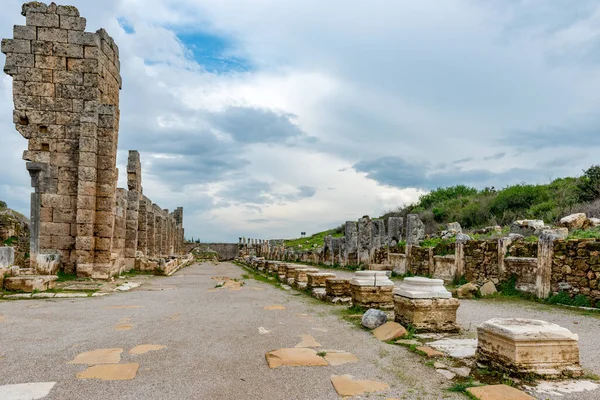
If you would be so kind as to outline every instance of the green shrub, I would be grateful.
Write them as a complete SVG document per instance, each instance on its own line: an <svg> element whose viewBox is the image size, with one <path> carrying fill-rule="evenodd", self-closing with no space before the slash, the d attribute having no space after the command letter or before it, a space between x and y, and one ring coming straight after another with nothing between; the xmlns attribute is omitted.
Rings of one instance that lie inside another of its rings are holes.
<svg viewBox="0 0 600 400"><path fill-rule="evenodd" d="M591 307L591 304L587 296L586 296L582 294L577 294L572 300L572 304L573 306L582 307Z"/></svg>
<svg viewBox="0 0 600 400"><path fill-rule="evenodd" d="M500 283L498 289L501 294L507 296L516 296L522 293L518 290L516 288L517 275L513 274L509 277L509 279Z"/></svg>
<svg viewBox="0 0 600 400"><path fill-rule="evenodd" d="M562 291L560 291L560 292L548 298L547 302L551 304L557 304L570 305L572 304L572 300L568 292Z"/></svg>

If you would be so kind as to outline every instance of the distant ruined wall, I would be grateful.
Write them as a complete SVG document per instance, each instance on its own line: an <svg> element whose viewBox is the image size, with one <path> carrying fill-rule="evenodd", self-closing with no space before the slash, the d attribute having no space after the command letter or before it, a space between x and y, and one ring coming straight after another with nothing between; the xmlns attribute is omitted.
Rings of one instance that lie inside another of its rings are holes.
<svg viewBox="0 0 600 400"><path fill-rule="evenodd" d="M533 294L541 299L564 291L571 296L585 295L593 306L600 307L600 240L594 239L560 240L541 238L536 242L528 242L520 238L507 237L483 240L458 240L454 243L442 243L434 247L424 247L414 244L399 246L388 246L399 238L397 220L387 226L387 247L380 236L381 222L364 217L357 222L350 221L345 224L345 238L326 238L324 248L298 250L286 248L281 240L270 240L266 241L241 238L238 247L240 255L263 257L267 259L315 264L326 264L336 260L335 254L340 254L339 265L357 267L357 258L366 255L368 232L377 232L379 237L368 242L375 245L369 249L369 264L361 266L369 269L393 271L400 275L405 274L434 277L449 283L463 276L469 281L483 283L491 280L496 284L514 279L516 289ZM421 236L421 224L411 216L407 221L406 234L416 238ZM366 226L369 221L379 225L370 229Z"/></svg>
<svg viewBox="0 0 600 400"><path fill-rule="evenodd" d="M238 244L232 243L196 243L184 242L183 245L183 253L189 253L196 249L200 249L211 250L217 253L220 261L227 261L235 259L239 254L240 248Z"/></svg>
<svg viewBox="0 0 600 400"><path fill-rule="evenodd" d="M584 239L582 240L559 240L554 243L553 247L551 277L551 291L555 293L565 291L571 295L581 294L587 296L592 300L592 304L598 304L600 301L600 240L590 239Z"/></svg>
<svg viewBox="0 0 600 400"><path fill-rule="evenodd" d="M2 39L1 51L7 55L4 72L13 78L14 121L17 131L28 140L28 147L23 156L34 188L31 198L31 261L34 269L38 254L60 254L63 270L83 276L107 278L120 272L122 268L133 267L135 256L166 257L179 254L183 235L182 221L162 209L154 210L142 196L139 154L131 151L128 166L128 189L117 189L118 172L116 165L119 119L119 92L122 86L118 47L106 31L85 32L86 21L75 7L32 2L24 4L22 13L26 18L26 24L15 26L13 39ZM154 241L161 243L148 252L149 217L153 214L160 227L153 226ZM145 218L139 219L140 200L144 200ZM138 232L144 232L140 241Z"/></svg>

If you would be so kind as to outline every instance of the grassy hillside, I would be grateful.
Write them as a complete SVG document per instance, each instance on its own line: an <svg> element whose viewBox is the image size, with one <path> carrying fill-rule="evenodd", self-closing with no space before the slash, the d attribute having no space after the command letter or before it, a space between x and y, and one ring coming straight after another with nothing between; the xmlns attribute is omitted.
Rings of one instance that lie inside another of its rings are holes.
<svg viewBox="0 0 600 400"><path fill-rule="evenodd" d="M549 224L555 223L562 217L575 212L584 212L590 217L600 217L600 165L590 167L581 177L569 177L557 179L548 184L534 185L524 183L499 189L489 187L481 190L463 185L435 189L422 197L414 204L402 206L385 214L381 218L392 216L404 216L417 213L425 225L427 234L431 234L443 229L448 222L458 222L467 230L493 225L506 226L518 219L540 219ZM285 246L298 248L299 243L304 248L312 248L314 244L321 246L326 235L343 236L343 225L335 229L318 233L308 238L288 240Z"/></svg>
<svg viewBox="0 0 600 400"><path fill-rule="evenodd" d="M333 229L317 233L309 237L287 240L284 242L286 247L292 247L298 249L311 249L315 247L314 244L317 247L323 246L324 242L324 238L329 235L336 237L343 237L344 235L343 226Z"/></svg>
<svg viewBox="0 0 600 400"><path fill-rule="evenodd" d="M498 190L492 187L481 190L461 185L437 189L421 197L416 204L405 206L384 216L397 215L418 214L426 226L427 233L433 233L449 222L458 221L463 228L470 229L493 225L505 226L518 219L540 219L548 223L555 223L564 216L576 212L584 212L590 217L600 217L600 166L592 166L583 176L576 178L560 178L544 185L518 184Z"/></svg>

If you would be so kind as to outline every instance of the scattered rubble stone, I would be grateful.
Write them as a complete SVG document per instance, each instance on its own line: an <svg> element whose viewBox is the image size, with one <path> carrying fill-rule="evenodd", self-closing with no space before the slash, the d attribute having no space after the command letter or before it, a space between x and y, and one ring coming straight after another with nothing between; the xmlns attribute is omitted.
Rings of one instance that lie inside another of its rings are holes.
<svg viewBox="0 0 600 400"><path fill-rule="evenodd" d="M284 348L266 353L266 359L270 368L277 368L281 366L329 366L328 362L322 357L319 356L315 350L308 348Z"/></svg>
<svg viewBox="0 0 600 400"><path fill-rule="evenodd" d="M390 321L380 326L372 331L373 335L379 340L383 341L387 341L395 339L402 337L406 335L407 331L403 326L396 322L392 322Z"/></svg>
<svg viewBox="0 0 600 400"><path fill-rule="evenodd" d="M370 380L354 380L351 375L342 375L338 376L332 375L331 378L332 383L338 395L343 397L348 396L356 396L361 394L374 392L389 389L389 385L384 383Z"/></svg>
<svg viewBox="0 0 600 400"><path fill-rule="evenodd" d="M535 400L535 398L517 389L507 385L490 385L488 386L483 386L467 388L467 391L475 398L479 400L501 400L505 399L516 400Z"/></svg>

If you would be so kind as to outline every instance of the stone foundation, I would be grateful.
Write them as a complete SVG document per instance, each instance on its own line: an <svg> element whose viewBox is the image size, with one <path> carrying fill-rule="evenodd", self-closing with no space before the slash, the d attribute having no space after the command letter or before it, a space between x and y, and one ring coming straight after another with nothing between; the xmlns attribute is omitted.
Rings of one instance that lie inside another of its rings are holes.
<svg viewBox="0 0 600 400"><path fill-rule="evenodd" d="M326 280L331 277L332 279L336 277L336 275L332 273L307 272L308 286L310 288L326 288Z"/></svg>
<svg viewBox="0 0 600 400"><path fill-rule="evenodd" d="M326 297L327 301L334 303L348 304L352 302L352 293L350 287L350 282L348 279L328 278L326 280Z"/></svg>
<svg viewBox="0 0 600 400"><path fill-rule="evenodd" d="M458 300L453 298L447 299L412 299L394 294L394 301L395 321L405 326L413 326L417 332L460 332L459 326L456 322L457 310L460 304Z"/></svg>
<svg viewBox="0 0 600 400"><path fill-rule="evenodd" d="M351 289L353 305L361 306L367 308L374 308L384 310L392 310L394 307L393 290L393 286L367 286L351 285Z"/></svg>
<svg viewBox="0 0 600 400"><path fill-rule="evenodd" d="M478 362L488 365L492 368L502 370L516 375L525 374L533 374L553 378L564 376L581 376L583 372L579 364L578 336L567 329L544 321L514 318L510 319L497 318L484 322L478 329L478 344L476 356Z"/></svg>
<svg viewBox="0 0 600 400"><path fill-rule="evenodd" d="M22 276L12 277L4 279L4 286L6 290L30 293L37 291L43 292L54 288L58 276L27 275Z"/></svg>

